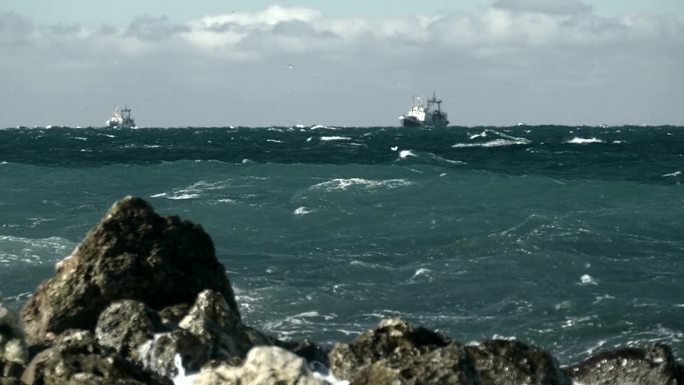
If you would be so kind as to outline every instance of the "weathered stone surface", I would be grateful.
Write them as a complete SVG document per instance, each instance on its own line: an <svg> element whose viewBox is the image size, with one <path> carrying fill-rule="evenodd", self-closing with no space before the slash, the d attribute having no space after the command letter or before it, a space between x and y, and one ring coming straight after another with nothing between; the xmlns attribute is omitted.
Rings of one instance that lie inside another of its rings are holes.
<svg viewBox="0 0 684 385"><path fill-rule="evenodd" d="M14 377L3 377L5 378L0 378L0 385L22 385L22 384L18 378Z"/></svg>
<svg viewBox="0 0 684 385"><path fill-rule="evenodd" d="M42 283L37 289L24 307L22 313L27 340L32 345L70 328L93 330L100 312L112 302L123 299L137 300L156 310L180 303L192 303L202 290L211 289L221 293L230 308L239 320L239 315L233 292L223 266L217 261L211 239L199 226L174 216L162 217L155 213L151 206L142 199L127 197L115 203L100 222L89 232L84 240L72 254L57 264L56 276Z"/></svg>
<svg viewBox="0 0 684 385"><path fill-rule="evenodd" d="M519 341L501 340L487 340L475 346L466 346L466 350L472 359L483 385L571 385L571 381L559 367L555 359L547 352L537 347L525 344Z"/></svg>
<svg viewBox="0 0 684 385"><path fill-rule="evenodd" d="M179 323L179 327L188 331L197 337L202 343L210 348L210 355L212 359L228 361L234 363L239 363L251 348L257 345L274 345L273 339L258 331L242 324L238 314L228 305L220 293L208 289L199 294L195 303L188 313Z"/></svg>
<svg viewBox="0 0 684 385"><path fill-rule="evenodd" d="M147 307L141 302L130 300L125 300L112 303L100 315L95 330L96 337L100 345L111 348L118 354L123 357L129 358L134 361L140 362L139 348L143 344L153 338L154 334L165 331L164 327L158 314L153 310Z"/></svg>
<svg viewBox="0 0 684 385"><path fill-rule="evenodd" d="M584 385L674 385L683 384L684 380L681 366L675 361L668 345L656 344L645 348L627 348L596 354L578 365L566 368L565 370L575 383L580 383Z"/></svg>
<svg viewBox="0 0 684 385"><path fill-rule="evenodd" d="M327 349L307 339L301 340L303 341L288 340L287 341L279 340L274 341L275 345L290 351L303 358L310 363L318 363L326 367L330 367L329 358L330 349Z"/></svg>
<svg viewBox="0 0 684 385"><path fill-rule="evenodd" d="M330 353L330 366L333 374L338 378L349 379L361 368L381 360L386 361L385 366L396 369L409 366L418 356L449 344L450 342L447 338L422 327L415 328L404 321L393 319L381 321L378 327L374 330L363 333L351 343L347 344L341 343L336 345Z"/></svg>
<svg viewBox="0 0 684 385"><path fill-rule="evenodd" d="M23 374L21 380L25 385L72 385L76 384L117 385L172 385L171 380L159 376L150 372L145 371L97 344L94 334L88 331L74 330L68 330L57 337L51 347L37 354L32 360Z"/></svg>
<svg viewBox="0 0 684 385"><path fill-rule="evenodd" d="M203 369L194 381L192 385L263 385L267 384L290 385L324 385L323 381L314 377L307 365L305 360L279 347L272 346L270 347L256 347L249 351L244 363L241 367L230 366L224 363L214 367L208 366Z"/></svg>
<svg viewBox="0 0 684 385"><path fill-rule="evenodd" d="M20 325L18 316L12 310L5 307L0 302L0 362L25 364L28 359L28 353L24 338L24 334Z"/></svg>
<svg viewBox="0 0 684 385"><path fill-rule="evenodd" d="M463 346L456 343L451 343L444 347L440 347L413 358L410 362L405 362L400 368L394 363L384 359L363 367L360 371L352 375L351 380L352 385L370 384L375 385L420 385L424 384L445 385L480 385L479 377Z"/></svg>

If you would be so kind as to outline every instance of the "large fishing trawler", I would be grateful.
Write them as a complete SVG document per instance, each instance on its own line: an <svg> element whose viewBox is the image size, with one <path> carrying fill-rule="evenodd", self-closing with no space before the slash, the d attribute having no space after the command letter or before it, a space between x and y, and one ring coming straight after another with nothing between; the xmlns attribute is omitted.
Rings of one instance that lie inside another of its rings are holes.
<svg viewBox="0 0 684 385"><path fill-rule="evenodd" d="M106 121L106 125L111 128L132 128L136 127L135 122L131 115L131 109L126 106L122 110L117 107L115 108L110 119Z"/></svg>
<svg viewBox="0 0 684 385"><path fill-rule="evenodd" d="M414 97L413 100L412 106L408 113L399 117L399 119L404 127L432 127L439 128L446 127L449 122L447 118L447 113L441 110L441 106L442 100L437 99L433 92L433 97L427 100L427 104L423 102L422 97Z"/></svg>

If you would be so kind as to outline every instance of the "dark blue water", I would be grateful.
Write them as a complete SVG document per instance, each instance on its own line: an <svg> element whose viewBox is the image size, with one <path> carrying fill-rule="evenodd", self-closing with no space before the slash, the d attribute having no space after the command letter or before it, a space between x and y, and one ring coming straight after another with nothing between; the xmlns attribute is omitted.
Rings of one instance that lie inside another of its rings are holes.
<svg viewBox="0 0 684 385"><path fill-rule="evenodd" d="M120 130L107 129L27 128L0 130L0 290L11 305L19 308L40 281L53 275L54 263L68 254L115 200L129 194L144 197L162 214L177 214L201 224L214 240L219 258L228 270L246 323L282 336L309 337L322 342L348 339L386 317L400 317L442 331L463 342L498 336L513 337L544 347L568 364L600 349L659 341L671 344L680 359L684 352L684 302L680 282L684 252L683 215L684 127L602 127L522 126L518 127L453 127L437 130L390 128L192 128Z"/></svg>

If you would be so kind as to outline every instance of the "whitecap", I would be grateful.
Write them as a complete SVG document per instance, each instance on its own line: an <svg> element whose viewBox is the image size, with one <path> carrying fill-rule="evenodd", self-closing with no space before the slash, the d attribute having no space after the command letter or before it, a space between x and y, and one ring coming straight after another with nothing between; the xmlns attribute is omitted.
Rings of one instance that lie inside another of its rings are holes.
<svg viewBox="0 0 684 385"><path fill-rule="evenodd" d="M391 151L396 151L398 150L398 146L394 146L390 147Z"/></svg>
<svg viewBox="0 0 684 385"><path fill-rule="evenodd" d="M600 143L604 143L604 141L596 137L586 138L575 137L571 139L566 141L565 143L572 144L585 144Z"/></svg>
<svg viewBox="0 0 684 385"><path fill-rule="evenodd" d="M401 152L400 150L399 157L401 159L405 159L409 157L417 157L417 155L410 150L402 150Z"/></svg>
<svg viewBox="0 0 684 385"><path fill-rule="evenodd" d="M166 196L167 199L174 200L182 200L195 199L200 197L200 195L195 193L188 193L186 194L182 194L176 195Z"/></svg>
<svg viewBox="0 0 684 385"><path fill-rule="evenodd" d="M662 175L662 177L677 177L682 175L682 171L676 171L674 172Z"/></svg>
<svg viewBox="0 0 684 385"><path fill-rule="evenodd" d="M426 268L420 268L415 271L415 272L412 277L411 276L410 282L414 282L419 279L427 280L428 282L432 281L431 270Z"/></svg>
<svg viewBox="0 0 684 385"><path fill-rule="evenodd" d="M275 139L266 139L266 142L275 143L284 143L284 141Z"/></svg>
<svg viewBox="0 0 684 385"><path fill-rule="evenodd" d="M526 145L530 143L529 139L520 138L515 140L509 139L496 139L491 141L480 143L458 143L453 145L452 148L459 148L482 147L487 148L508 146L517 145Z"/></svg>
<svg viewBox="0 0 684 385"><path fill-rule="evenodd" d="M483 138L487 136L487 131L485 130L478 134L475 134L469 136L470 140L477 139L475 138L483 137Z"/></svg>
<svg viewBox="0 0 684 385"><path fill-rule="evenodd" d="M302 207L298 207L296 210L295 208L294 215L302 216L310 213L312 212L305 207L303 206Z"/></svg>
<svg viewBox="0 0 684 385"><path fill-rule="evenodd" d="M588 274L585 274L580 277L580 284L583 285L598 285L598 284L592 276Z"/></svg>
<svg viewBox="0 0 684 385"><path fill-rule="evenodd" d="M323 136L319 139L322 141L346 141L351 140L351 138L342 136Z"/></svg>
<svg viewBox="0 0 684 385"><path fill-rule="evenodd" d="M318 190L318 189L327 191L342 190L346 190L351 187L357 186L368 189L386 188L391 189L412 185L412 183L403 179L375 180L371 180L360 178L351 178L345 179L341 178L337 178L332 180L316 184L309 188L313 190Z"/></svg>
<svg viewBox="0 0 684 385"><path fill-rule="evenodd" d="M323 125L313 125L315 126L311 126L310 129L328 129L328 127Z"/></svg>

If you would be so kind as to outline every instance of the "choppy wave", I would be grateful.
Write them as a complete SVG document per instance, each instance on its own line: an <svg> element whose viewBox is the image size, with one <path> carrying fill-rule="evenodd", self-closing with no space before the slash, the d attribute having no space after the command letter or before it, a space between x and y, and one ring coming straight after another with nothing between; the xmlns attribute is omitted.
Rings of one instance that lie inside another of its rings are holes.
<svg viewBox="0 0 684 385"><path fill-rule="evenodd" d="M339 190L346 190L352 188L360 188L370 190L385 188L388 189L393 189L412 185L413 183L407 180L401 179L375 180L371 180L360 178L335 178L335 179L314 185L309 189L316 190L332 191Z"/></svg>
<svg viewBox="0 0 684 385"><path fill-rule="evenodd" d="M595 137L587 138L574 137L574 138L567 140L566 143L571 144L586 144L601 143L605 143L603 140Z"/></svg>
<svg viewBox="0 0 684 385"><path fill-rule="evenodd" d="M9 266L26 265L39 266L37 265L51 264L66 256L75 246L75 244L63 238L53 237L39 239L35 239L4 235L0 237L0 266L8 267Z"/></svg>

